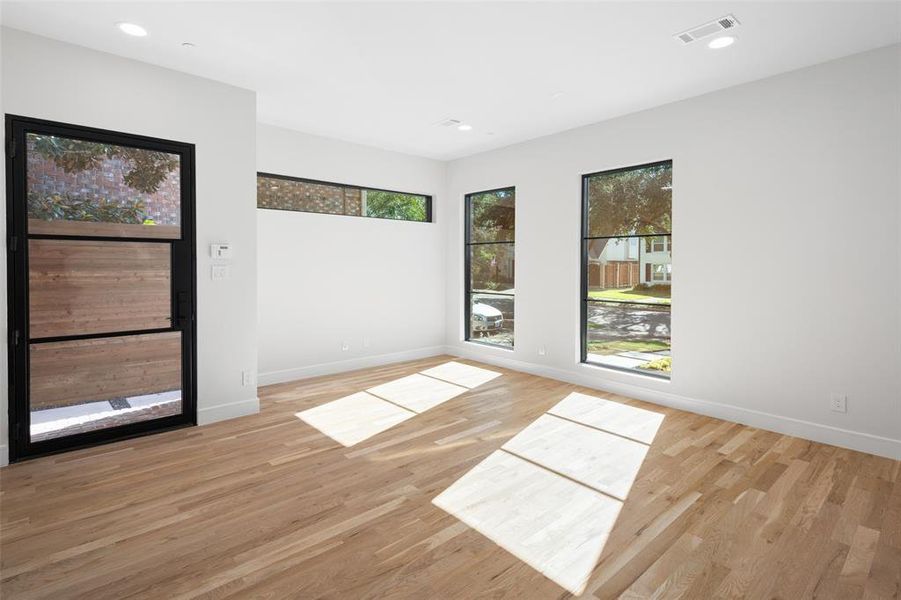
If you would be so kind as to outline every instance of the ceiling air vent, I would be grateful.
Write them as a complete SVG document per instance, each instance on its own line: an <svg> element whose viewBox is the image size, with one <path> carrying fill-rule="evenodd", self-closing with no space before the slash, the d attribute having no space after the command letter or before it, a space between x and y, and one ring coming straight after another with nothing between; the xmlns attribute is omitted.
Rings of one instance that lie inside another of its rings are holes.
<svg viewBox="0 0 901 600"><path fill-rule="evenodd" d="M674 35L674 38L684 44L688 44L700 39L705 38L723 31L733 29L741 23L732 15L728 15L721 18Z"/></svg>
<svg viewBox="0 0 901 600"><path fill-rule="evenodd" d="M457 119L448 118L443 120L436 123L437 126L444 127L455 127L461 125L463 122Z"/></svg>

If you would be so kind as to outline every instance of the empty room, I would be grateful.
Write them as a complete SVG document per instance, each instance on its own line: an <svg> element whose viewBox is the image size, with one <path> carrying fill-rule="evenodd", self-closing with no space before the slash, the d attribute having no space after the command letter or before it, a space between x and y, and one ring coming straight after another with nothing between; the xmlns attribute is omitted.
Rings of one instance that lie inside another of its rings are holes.
<svg viewBox="0 0 901 600"><path fill-rule="evenodd" d="M0 400L0 597L6 600L228 600L901 599L901 1L318 1L1 1L0 6L0 107L4 130L4 332Z"/></svg>

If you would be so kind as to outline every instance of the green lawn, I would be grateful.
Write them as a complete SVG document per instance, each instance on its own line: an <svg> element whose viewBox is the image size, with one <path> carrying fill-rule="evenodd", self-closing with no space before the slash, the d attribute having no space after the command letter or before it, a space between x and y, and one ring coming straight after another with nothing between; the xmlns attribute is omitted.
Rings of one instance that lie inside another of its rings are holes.
<svg viewBox="0 0 901 600"><path fill-rule="evenodd" d="M598 290L589 291L589 298L593 299L618 301L627 302L640 302L669 305L671 303L669 286L655 285L657 286L630 288Z"/></svg>
<svg viewBox="0 0 901 600"><path fill-rule="evenodd" d="M594 354L609 355L621 352L633 351L640 352L653 352L670 349L670 344L662 341L654 340L615 340L611 341L594 341L588 342L588 351Z"/></svg>

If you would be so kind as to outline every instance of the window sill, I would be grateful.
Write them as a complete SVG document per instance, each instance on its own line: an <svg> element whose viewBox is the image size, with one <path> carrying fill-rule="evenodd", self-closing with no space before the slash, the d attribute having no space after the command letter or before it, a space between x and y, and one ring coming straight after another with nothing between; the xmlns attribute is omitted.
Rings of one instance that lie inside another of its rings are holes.
<svg viewBox="0 0 901 600"><path fill-rule="evenodd" d="M592 370L607 371L636 377L645 380L649 379L659 381L665 383L671 383L671 375L658 374L653 372L637 371L637 370L607 365L600 363L585 361L580 361L579 366Z"/></svg>
<svg viewBox="0 0 901 600"><path fill-rule="evenodd" d="M510 352L514 352L514 347L507 346L474 340L468 339L470 340L462 340L466 344L471 344L486 348L496 349L505 351Z"/></svg>

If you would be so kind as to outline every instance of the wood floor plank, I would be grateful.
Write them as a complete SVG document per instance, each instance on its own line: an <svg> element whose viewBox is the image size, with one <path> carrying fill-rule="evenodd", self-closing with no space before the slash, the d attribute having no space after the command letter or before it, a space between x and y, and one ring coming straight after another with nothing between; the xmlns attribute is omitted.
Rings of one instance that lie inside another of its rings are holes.
<svg viewBox="0 0 901 600"><path fill-rule="evenodd" d="M23 462L0 471L0 596L14 600L88 598L92 600L230 598L442 600L491 598L564 599L574 595L479 531L434 504L433 500L478 466L531 425L527 436L508 446L526 453L530 469L545 469L542 482L559 476L569 483L543 487L559 496L543 499L541 486L524 493L538 511L567 511L568 485L591 484L621 505L581 596L596 599L823 598L901 599L901 462L802 440L531 375L446 356L436 357L260 388L261 414ZM372 389L417 408L414 414L348 448L298 418L296 414ZM587 428L581 437L546 436L536 421L561 420ZM536 522L535 531L517 532L523 542L548 543L556 534ZM634 444L647 445L626 468L614 459ZM612 447L604 452L582 447L596 436ZM560 463L567 451L582 457ZM504 507L487 516L504 519ZM430 384L429 374L447 383ZM510 498L491 498L500 507Z"/></svg>

